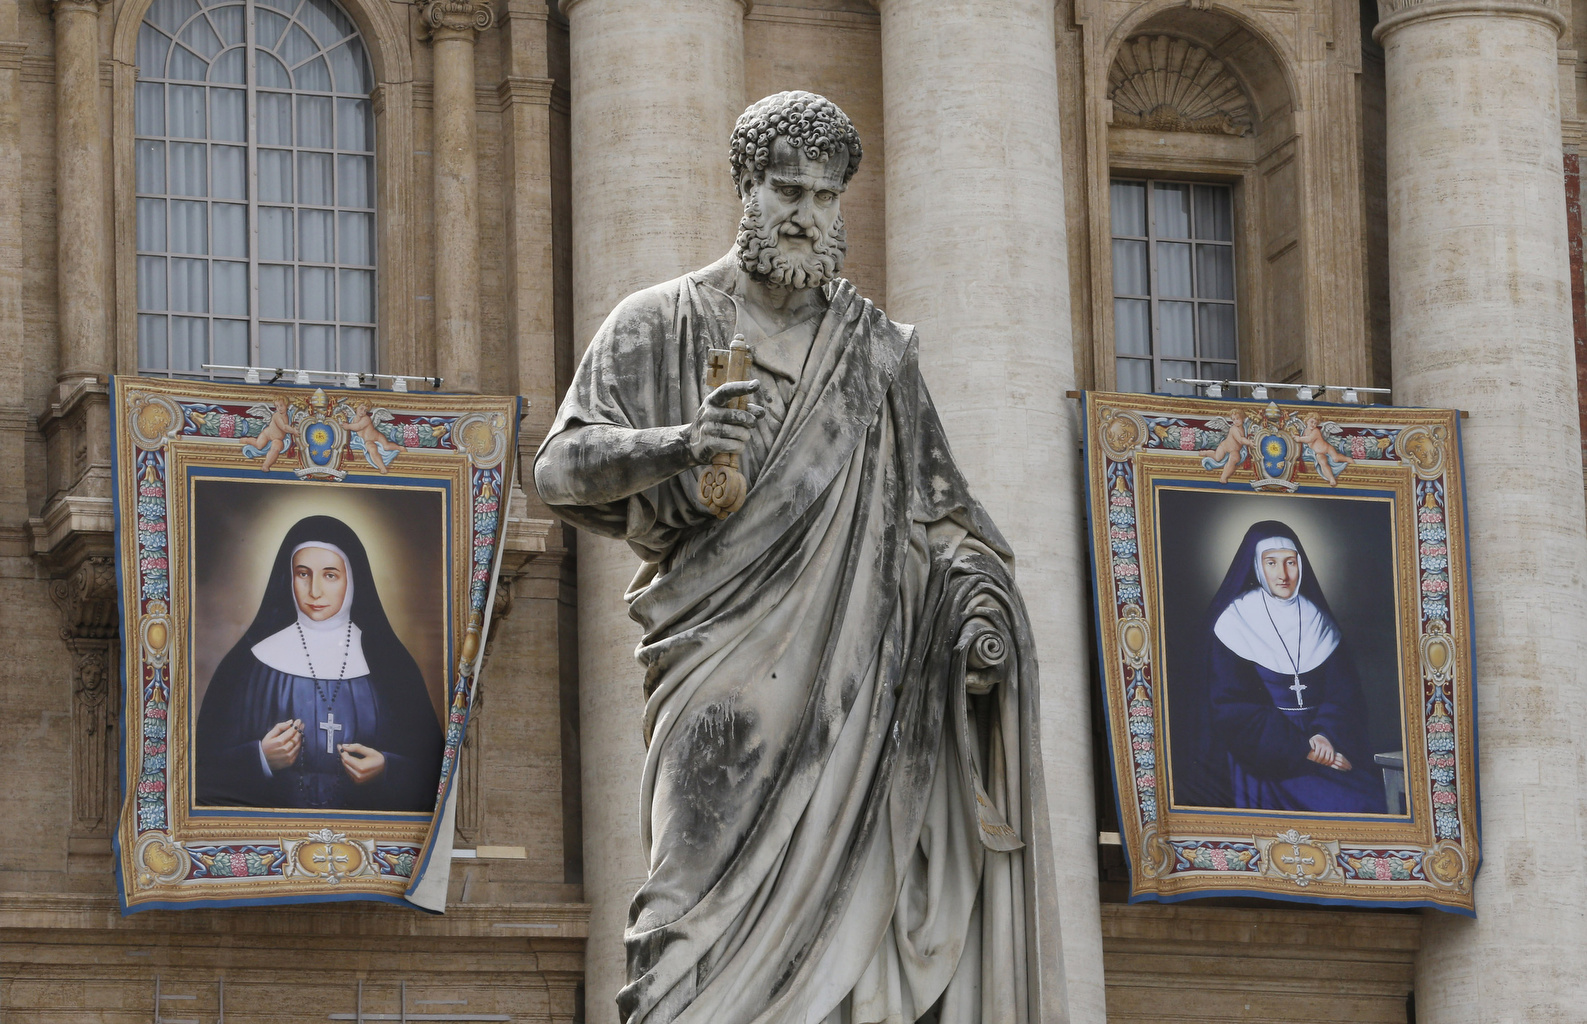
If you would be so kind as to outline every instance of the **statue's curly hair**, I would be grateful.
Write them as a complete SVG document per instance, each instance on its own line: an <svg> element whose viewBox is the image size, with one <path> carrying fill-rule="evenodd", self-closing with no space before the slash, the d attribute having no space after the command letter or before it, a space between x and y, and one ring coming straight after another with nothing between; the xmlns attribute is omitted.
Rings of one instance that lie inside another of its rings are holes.
<svg viewBox="0 0 1587 1024"><path fill-rule="evenodd" d="M737 188L746 169L759 177L768 167L773 140L780 136L811 159L831 158L839 147L846 148L848 160L843 179L845 187L856 172L862 156L861 140L848 116L827 98L805 91L785 91L761 99L746 109L736 122L731 142L731 171Z"/></svg>

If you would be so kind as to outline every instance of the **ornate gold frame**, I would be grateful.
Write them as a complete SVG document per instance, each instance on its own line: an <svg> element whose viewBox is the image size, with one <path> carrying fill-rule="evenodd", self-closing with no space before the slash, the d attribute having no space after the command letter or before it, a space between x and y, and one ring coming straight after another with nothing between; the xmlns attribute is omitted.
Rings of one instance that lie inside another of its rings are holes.
<svg viewBox="0 0 1587 1024"><path fill-rule="evenodd" d="M123 806L116 833L118 880L123 910L378 898L440 909L452 838L442 830L485 640L515 467L518 401L508 398L198 382L120 377L114 381L116 537L124 683ZM447 719L440 788L434 814L256 809L195 809L191 793L191 631L193 590L192 513L194 470L205 470L204 478L264 481L308 488L369 487L445 489Z"/></svg>
<svg viewBox="0 0 1587 1024"><path fill-rule="evenodd" d="M1084 404L1094 592L1103 687L1121 832L1129 865L1132 902L1220 895L1252 895L1307 902L1434 907L1470 915L1479 860L1474 686L1465 518L1458 417L1453 411L1297 402L1218 401L1196 398L1090 392ZM1171 800L1164 610L1160 571L1159 494L1175 484L1206 489L1293 494L1312 500L1387 494L1393 513L1396 624L1408 815L1365 816L1175 806ZM1236 461L1229 481L1222 480L1228 457Z"/></svg>

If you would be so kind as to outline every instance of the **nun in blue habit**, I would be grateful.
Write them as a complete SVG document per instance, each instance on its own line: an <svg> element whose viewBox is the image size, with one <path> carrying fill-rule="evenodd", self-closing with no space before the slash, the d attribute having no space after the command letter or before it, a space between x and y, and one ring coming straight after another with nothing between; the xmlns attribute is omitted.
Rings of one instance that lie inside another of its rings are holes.
<svg viewBox="0 0 1587 1024"><path fill-rule="evenodd" d="M435 805L443 745L442 733L418 666L390 625L377 592L365 548L354 530L336 518L321 515L303 518L288 531L278 550L259 610L251 626L218 666L200 707L195 729L195 796L199 805L430 812Z"/></svg>
<svg viewBox="0 0 1587 1024"><path fill-rule="evenodd" d="M1208 611L1202 673L1179 696L1171 710L1189 729L1176 735L1175 803L1282 811L1383 814L1387 809L1381 778L1369 748L1365 704L1354 662L1295 531L1283 523L1267 520L1249 528Z"/></svg>

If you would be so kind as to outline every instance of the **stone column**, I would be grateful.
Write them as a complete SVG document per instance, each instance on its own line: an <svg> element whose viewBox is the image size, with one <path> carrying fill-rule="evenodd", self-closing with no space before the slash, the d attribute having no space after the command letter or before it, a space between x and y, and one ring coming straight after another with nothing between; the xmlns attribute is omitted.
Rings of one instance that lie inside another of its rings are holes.
<svg viewBox="0 0 1587 1024"><path fill-rule="evenodd" d="M1060 140L1054 9L1050 0L876 0L881 16L886 172L888 314L920 327L922 365L961 468L1016 552L1016 576L1033 621L1041 667L1042 728L1070 1021L1083 1024L1105 1020L1089 714L1087 600L1076 410L1064 395L1075 381Z"/></svg>
<svg viewBox="0 0 1587 1024"><path fill-rule="evenodd" d="M433 137L432 141L436 339L436 367L447 391L478 392L481 357L479 286L480 270L477 157L477 130L474 57L476 36L495 22L489 0L433 0L421 9L434 49Z"/></svg>
<svg viewBox="0 0 1587 1024"><path fill-rule="evenodd" d="M112 349L108 328L104 265L108 242L104 186L104 132L99 115L99 0L58 0L53 4L55 53L56 109L57 296L59 343L58 377L62 382L112 372Z"/></svg>
<svg viewBox="0 0 1587 1024"><path fill-rule="evenodd" d="M1587 992L1580 951L1587 945L1587 874L1582 873L1584 817L1583 748L1587 693L1580 676L1587 659L1583 485L1573 354L1556 46L1564 21L1552 6L1533 0L1387 0L1376 35L1386 50L1387 156L1394 401L1404 405L1457 405L1471 412L1463 426L1473 586L1484 860L1476 884L1476 920L1429 913L1417 968L1417 1019L1431 1024L1580 1021Z"/></svg>
<svg viewBox="0 0 1587 1024"><path fill-rule="evenodd" d="M726 156L734 121L743 108L743 19L746 3L733 0L563 0L570 36L573 251L575 339L580 354L611 309L629 293L711 263L731 247L740 212ZM627 978L621 938L630 901L648 870L639 839L639 791L643 759L641 674L634 660L639 628L628 617L622 595L638 563L627 545L579 534L577 538L580 717L586 897L592 907L586 958L586 1019L595 1024L616 1021L615 994Z"/></svg>

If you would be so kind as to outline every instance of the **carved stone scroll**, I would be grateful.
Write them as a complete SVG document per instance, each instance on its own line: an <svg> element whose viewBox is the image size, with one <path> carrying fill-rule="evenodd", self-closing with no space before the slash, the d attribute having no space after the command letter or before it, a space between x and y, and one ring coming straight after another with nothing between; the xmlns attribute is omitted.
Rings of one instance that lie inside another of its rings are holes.
<svg viewBox="0 0 1587 1024"><path fill-rule="evenodd" d="M1250 101L1238 79L1208 51L1185 40L1165 35L1134 37L1123 44L1109 74L1108 96L1112 103L1112 125L1143 128L1156 131L1242 136L1250 133L1253 121Z"/></svg>

